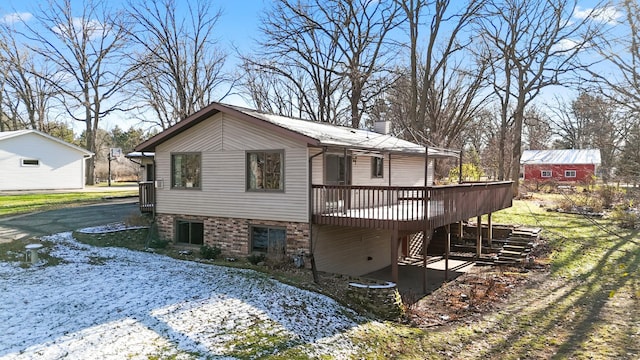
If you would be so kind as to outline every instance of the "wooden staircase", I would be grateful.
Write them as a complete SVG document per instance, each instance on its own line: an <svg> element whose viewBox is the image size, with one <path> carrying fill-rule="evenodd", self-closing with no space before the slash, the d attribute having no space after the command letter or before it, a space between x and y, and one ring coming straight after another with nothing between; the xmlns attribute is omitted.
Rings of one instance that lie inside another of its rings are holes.
<svg viewBox="0 0 640 360"><path fill-rule="evenodd" d="M510 237L504 240L495 260L494 263L501 265L517 265L524 264L527 260L531 251L536 244L536 240L538 240L541 230L540 228L515 228Z"/></svg>

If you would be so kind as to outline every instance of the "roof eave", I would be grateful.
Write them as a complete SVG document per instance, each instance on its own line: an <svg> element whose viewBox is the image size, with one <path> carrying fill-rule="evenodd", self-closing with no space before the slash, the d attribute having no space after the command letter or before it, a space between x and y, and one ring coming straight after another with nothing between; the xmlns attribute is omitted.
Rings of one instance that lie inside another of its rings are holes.
<svg viewBox="0 0 640 360"><path fill-rule="evenodd" d="M348 150L354 150L374 152L396 154L415 156L419 156L424 157L425 153L423 148L408 149L392 148L377 148L371 147L357 146L346 144L324 143L321 142L317 145L313 145L319 147L323 147L344 148ZM437 153L429 153L429 156L435 158L459 158L459 152L451 149L446 151L441 151Z"/></svg>

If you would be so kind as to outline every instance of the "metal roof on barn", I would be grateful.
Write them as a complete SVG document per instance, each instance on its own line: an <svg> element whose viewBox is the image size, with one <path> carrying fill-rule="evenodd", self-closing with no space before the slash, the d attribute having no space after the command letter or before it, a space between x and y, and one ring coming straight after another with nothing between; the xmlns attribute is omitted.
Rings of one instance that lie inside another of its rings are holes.
<svg viewBox="0 0 640 360"><path fill-rule="evenodd" d="M248 121L255 125L276 131L306 143L310 146L319 147L337 147L355 150L378 152L388 152L410 154L425 154L424 146L390 135L377 133L369 130L353 128L270 114L255 110L237 106L219 103L213 103L207 107L199 111L136 147L135 151L154 152L156 146L161 143L220 112ZM440 157L457 157L459 153L454 150L428 147L429 156Z"/></svg>
<svg viewBox="0 0 640 360"><path fill-rule="evenodd" d="M568 149L566 150L525 150L521 157L521 165L538 164L594 164L599 165L601 161L600 149Z"/></svg>

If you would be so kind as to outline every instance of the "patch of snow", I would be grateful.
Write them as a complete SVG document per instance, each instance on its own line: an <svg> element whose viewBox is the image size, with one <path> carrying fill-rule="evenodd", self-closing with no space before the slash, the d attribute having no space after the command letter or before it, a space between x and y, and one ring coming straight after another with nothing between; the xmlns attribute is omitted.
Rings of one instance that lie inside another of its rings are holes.
<svg viewBox="0 0 640 360"><path fill-rule="evenodd" d="M255 334L285 342L285 348L296 348L310 356L330 355L340 357L351 357L358 348L349 340L349 332L364 319L327 297L280 283L260 273L174 259L161 255L118 248L99 248L79 243L68 232L46 237L55 244L50 255L63 259L60 265L25 269L19 267L19 263L0 263L0 359L83 359L92 358L107 359L163 357L191 358L194 352L200 357L232 358L237 346L252 346L243 342L246 334ZM280 346L266 351L279 351Z"/></svg>
<svg viewBox="0 0 640 360"><path fill-rule="evenodd" d="M106 233L117 232L121 231L126 230L138 229L147 228L147 226L128 226L121 222L113 223L94 227L84 228L76 231L80 233L93 234Z"/></svg>

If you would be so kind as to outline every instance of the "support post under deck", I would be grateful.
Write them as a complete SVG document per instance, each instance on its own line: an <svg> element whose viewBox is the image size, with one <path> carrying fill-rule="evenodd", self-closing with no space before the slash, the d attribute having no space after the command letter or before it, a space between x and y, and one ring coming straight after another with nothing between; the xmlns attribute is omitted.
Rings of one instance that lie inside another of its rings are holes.
<svg viewBox="0 0 640 360"><path fill-rule="evenodd" d="M487 239L489 248L492 248L493 231L492 230L492 213L489 213L488 216L488 230Z"/></svg>
<svg viewBox="0 0 640 360"><path fill-rule="evenodd" d="M477 224L476 245L476 256L479 260L482 252L482 217L478 215L477 220Z"/></svg>
<svg viewBox="0 0 640 360"><path fill-rule="evenodd" d="M445 228L446 228L446 238L445 259L445 281L448 281L449 277L449 260L451 241L451 229L450 224L447 224Z"/></svg>
<svg viewBox="0 0 640 360"><path fill-rule="evenodd" d="M399 280L398 271L398 229L394 229L392 233L391 240L391 271L392 281L398 285L398 278Z"/></svg>

